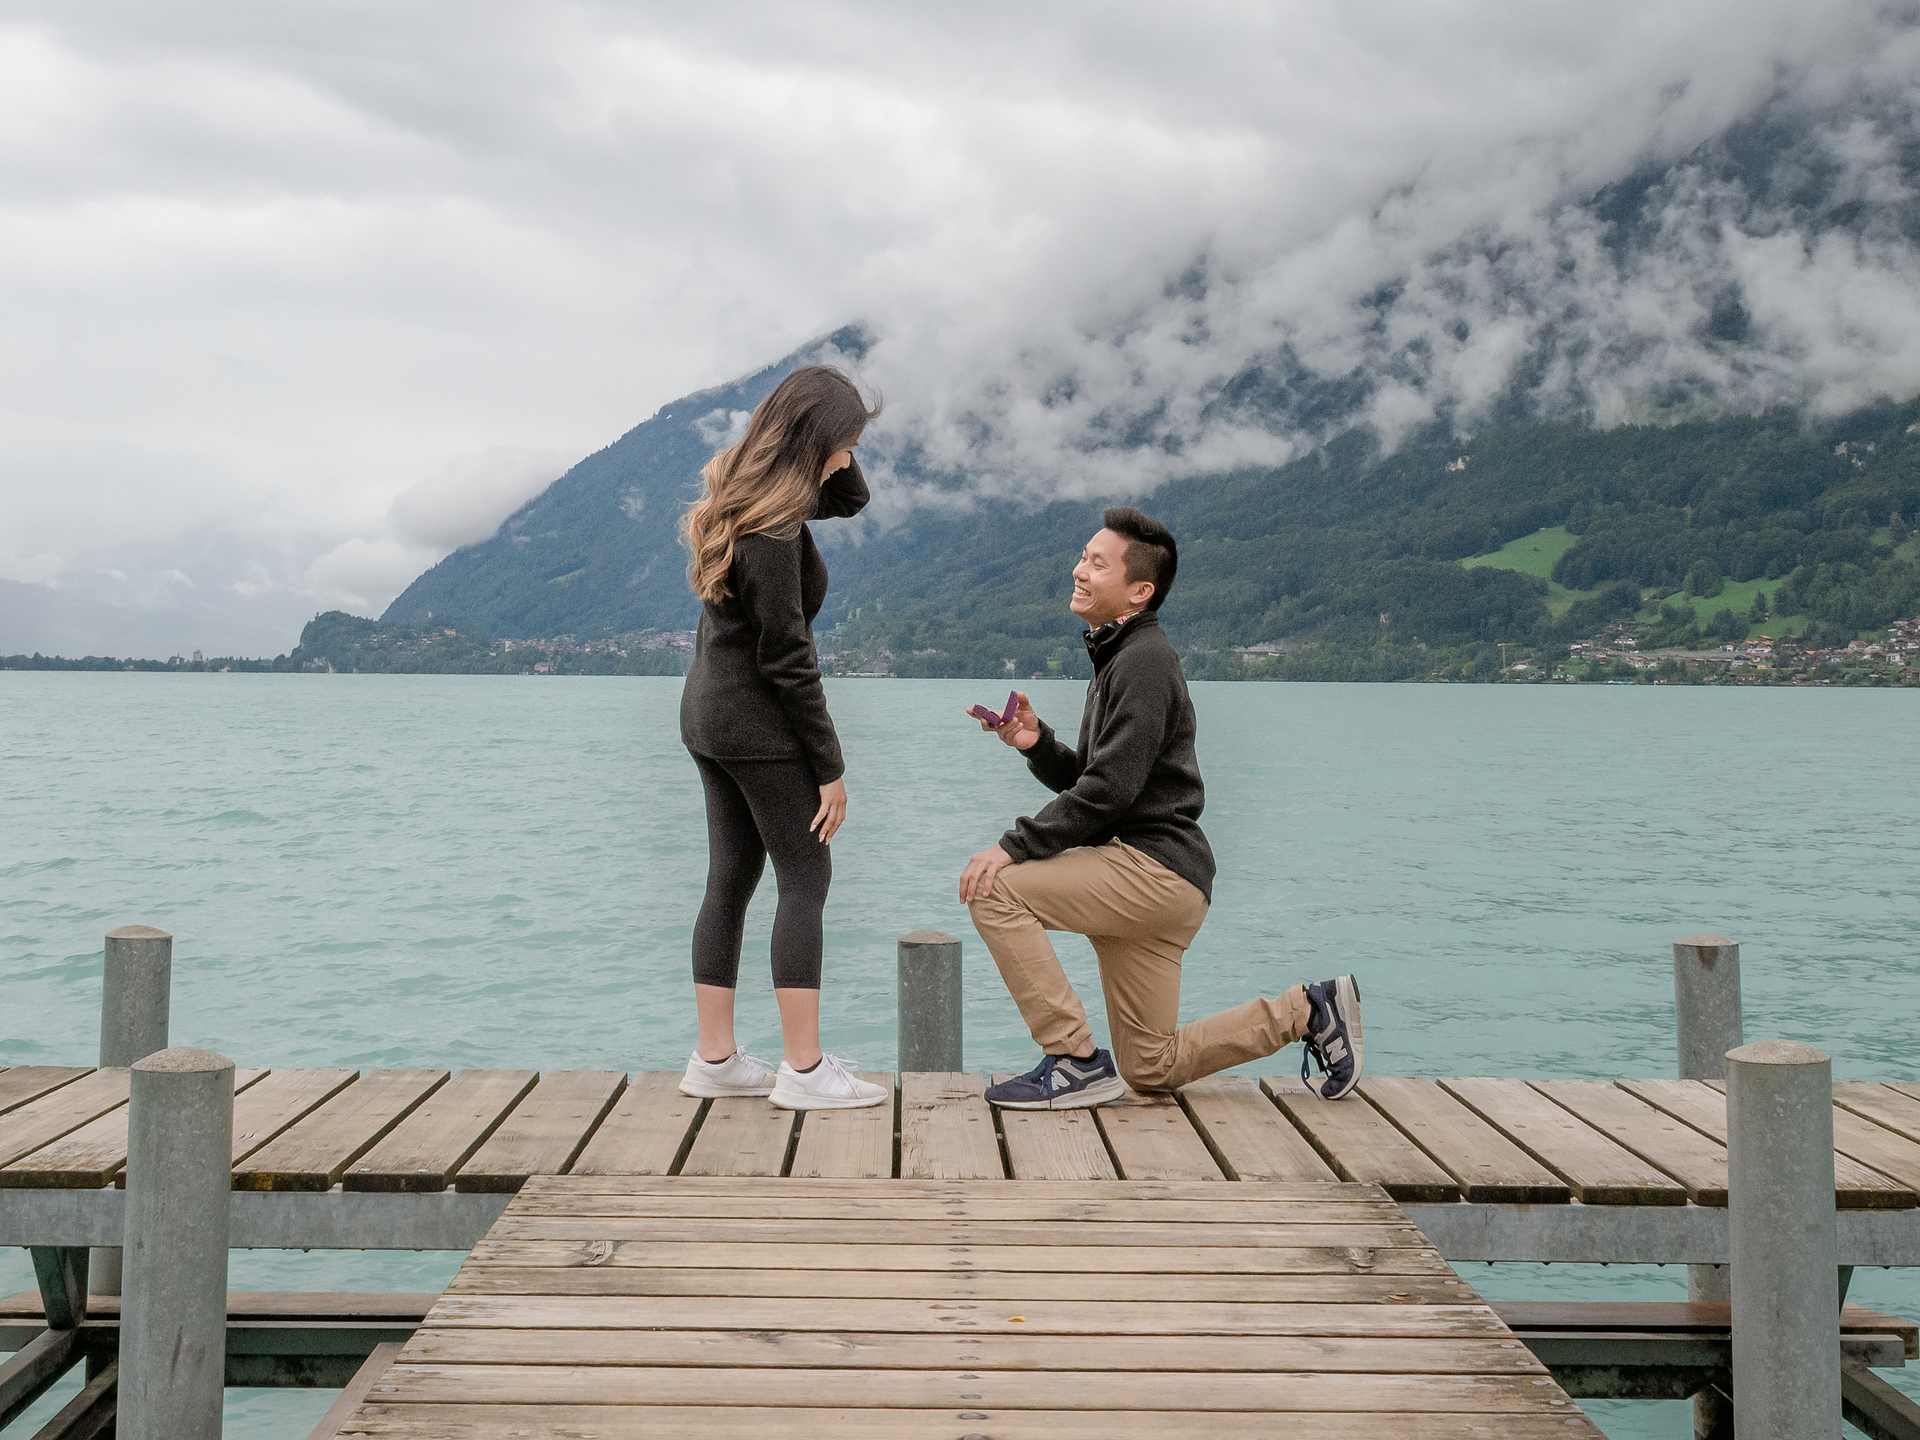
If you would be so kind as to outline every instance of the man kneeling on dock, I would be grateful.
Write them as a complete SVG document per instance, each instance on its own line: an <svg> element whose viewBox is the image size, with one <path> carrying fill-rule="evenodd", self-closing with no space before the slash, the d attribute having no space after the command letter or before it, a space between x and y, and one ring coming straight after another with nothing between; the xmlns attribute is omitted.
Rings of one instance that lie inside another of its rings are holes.
<svg viewBox="0 0 1920 1440"><path fill-rule="evenodd" d="M977 715L982 728L1025 755L1029 769L1056 797L968 861L959 892L1044 1056L1032 1070L986 1091L996 1106L1027 1109L1088 1107L1119 1098L1127 1088L1163 1092L1304 1040L1303 1078L1326 1099L1346 1097L1360 1078L1363 1056L1358 987L1351 976L1305 985L1182 1025L1178 1021L1181 962L1208 911L1216 863L1198 822L1205 799L1195 752L1196 719L1177 655L1157 619L1175 577L1178 549L1168 529L1132 508L1110 508L1073 569L1071 611L1088 626L1084 638L1094 666L1075 750L1065 746L1020 693L1007 716ZM1085 934L1096 949L1115 1055L1095 1046L1085 1013L1046 936L1048 929Z"/></svg>

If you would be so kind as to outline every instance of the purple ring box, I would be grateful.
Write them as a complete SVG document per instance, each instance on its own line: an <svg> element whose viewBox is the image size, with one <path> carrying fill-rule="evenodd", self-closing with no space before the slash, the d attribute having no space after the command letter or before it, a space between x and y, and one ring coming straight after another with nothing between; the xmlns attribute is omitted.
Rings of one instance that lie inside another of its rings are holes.
<svg viewBox="0 0 1920 1440"><path fill-rule="evenodd" d="M997 713L983 705L973 705L967 712L996 729L1000 728L1013 718L1016 713L1019 699L1018 691L1010 692L1003 712Z"/></svg>

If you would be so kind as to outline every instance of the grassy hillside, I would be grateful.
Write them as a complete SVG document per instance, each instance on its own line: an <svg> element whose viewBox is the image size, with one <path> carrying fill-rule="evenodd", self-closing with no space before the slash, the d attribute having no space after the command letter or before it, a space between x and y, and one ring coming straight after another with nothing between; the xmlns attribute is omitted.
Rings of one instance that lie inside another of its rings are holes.
<svg viewBox="0 0 1920 1440"><path fill-rule="evenodd" d="M1594 598L1599 591L1570 589L1551 578L1555 565L1580 539L1563 526L1549 526L1513 540L1491 552L1463 558L1459 563L1464 567L1507 570L1545 580L1547 584L1547 611L1551 618L1559 621L1577 602Z"/></svg>

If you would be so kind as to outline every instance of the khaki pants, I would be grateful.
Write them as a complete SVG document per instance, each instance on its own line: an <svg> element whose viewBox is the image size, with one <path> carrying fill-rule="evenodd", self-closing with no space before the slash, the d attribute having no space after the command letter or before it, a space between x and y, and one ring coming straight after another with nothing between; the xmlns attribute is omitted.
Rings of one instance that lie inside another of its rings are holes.
<svg viewBox="0 0 1920 1440"><path fill-rule="evenodd" d="M1117 1066L1127 1082L1137 1090L1171 1090L1219 1070L1272 1054L1304 1035L1310 1013L1303 986L1274 999L1257 999L1184 1025L1178 1024L1181 959L1205 918L1208 903L1193 885L1136 848L1115 840L1099 847L1078 847L1043 860L1012 864L997 873L992 896L970 903L972 917L1037 1043L1049 1054L1079 1053L1093 1042L1086 1014L1044 932L1053 930L1087 935L1097 954Z"/></svg>

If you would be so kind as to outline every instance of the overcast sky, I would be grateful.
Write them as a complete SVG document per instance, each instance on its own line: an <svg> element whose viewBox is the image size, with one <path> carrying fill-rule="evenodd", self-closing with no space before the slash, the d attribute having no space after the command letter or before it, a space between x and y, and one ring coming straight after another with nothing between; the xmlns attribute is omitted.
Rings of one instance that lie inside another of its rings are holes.
<svg viewBox="0 0 1920 1440"><path fill-rule="evenodd" d="M1450 401L1471 415L1545 323L1584 327L1590 357L1549 377L1552 393L1613 424L1675 377L1714 385L1734 407L1783 401L1829 410L1920 390L1920 266L1894 225L1811 246L1755 197L1677 187L1658 255L1623 274L1576 201L1642 163L1676 159L1767 104L1852 109L1819 132L1869 210L1892 216L1916 202L1891 160L1920 113L1920 36L1913 7L1846 0L1619 0L1608 6L1492 0L1189 0L1188 4L592 3L0 0L0 576L119 606L199 614L208 648L287 649L303 617L328 604L375 612L416 573L669 399L757 367L837 324L864 318L882 339L868 367L890 402L885 426L993 489L1111 491L1245 460L1280 461L1314 440L1199 414L1224 379L1283 344L1331 373L1421 338L1432 356L1421 385L1384 389L1368 418L1390 438ZM1706 296L1737 276L1756 320L1752 352L1731 362L1693 339ZM1169 443L1153 456L1118 458L1088 444L1105 424L1150 413ZM1398 276L1411 280L1386 332L1360 324L1355 301ZM1197 263L1210 278L1203 297L1168 286ZM1464 236L1498 237L1500 260L1452 245Z"/></svg>

